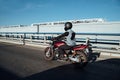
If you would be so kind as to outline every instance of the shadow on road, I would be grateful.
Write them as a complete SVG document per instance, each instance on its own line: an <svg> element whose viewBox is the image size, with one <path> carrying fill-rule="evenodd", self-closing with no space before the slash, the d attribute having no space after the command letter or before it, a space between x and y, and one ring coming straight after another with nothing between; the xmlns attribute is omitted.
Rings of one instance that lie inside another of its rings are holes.
<svg viewBox="0 0 120 80"><path fill-rule="evenodd" d="M16 80L20 78L21 77L19 77L15 74L8 70L0 67L0 80Z"/></svg>
<svg viewBox="0 0 120 80"><path fill-rule="evenodd" d="M120 75L119 77L120 71L120 59L106 59L108 60L104 60L93 63L88 64L88 66L87 66L83 69L78 69L74 68L74 66L72 64L61 66L51 69L48 70L40 73L35 74L25 78L21 79L22 80L120 80Z"/></svg>

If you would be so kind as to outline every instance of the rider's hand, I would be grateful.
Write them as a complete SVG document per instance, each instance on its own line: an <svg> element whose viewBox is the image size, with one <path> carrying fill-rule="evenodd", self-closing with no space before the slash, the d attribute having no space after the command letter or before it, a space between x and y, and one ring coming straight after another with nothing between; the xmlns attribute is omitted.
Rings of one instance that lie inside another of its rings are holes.
<svg viewBox="0 0 120 80"><path fill-rule="evenodd" d="M57 40L57 38L55 37L53 38L51 39L53 40Z"/></svg>

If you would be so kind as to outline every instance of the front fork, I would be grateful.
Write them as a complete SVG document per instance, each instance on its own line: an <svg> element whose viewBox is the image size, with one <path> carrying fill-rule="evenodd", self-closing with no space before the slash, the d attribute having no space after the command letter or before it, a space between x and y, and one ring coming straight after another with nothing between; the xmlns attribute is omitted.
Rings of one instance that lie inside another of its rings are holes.
<svg viewBox="0 0 120 80"><path fill-rule="evenodd" d="M49 47L46 53L46 56L49 57L50 57L50 47Z"/></svg>
<svg viewBox="0 0 120 80"><path fill-rule="evenodd" d="M49 57L52 55L49 53L53 53L53 46L51 45L46 53L46 56Z"/></svg>

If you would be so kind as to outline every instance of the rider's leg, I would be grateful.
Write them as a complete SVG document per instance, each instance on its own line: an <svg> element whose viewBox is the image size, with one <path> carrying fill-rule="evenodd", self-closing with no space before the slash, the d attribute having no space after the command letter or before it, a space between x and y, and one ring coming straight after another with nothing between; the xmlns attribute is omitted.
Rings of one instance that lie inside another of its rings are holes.
<svg viewBox="0 0 120 80"><path fill-rule="evenodd" d="M71 48L71 46L66 45L62 45L64 46L61 46L58 48L60 55L64 55L65 54L65 50L70 50Z"/></svg>

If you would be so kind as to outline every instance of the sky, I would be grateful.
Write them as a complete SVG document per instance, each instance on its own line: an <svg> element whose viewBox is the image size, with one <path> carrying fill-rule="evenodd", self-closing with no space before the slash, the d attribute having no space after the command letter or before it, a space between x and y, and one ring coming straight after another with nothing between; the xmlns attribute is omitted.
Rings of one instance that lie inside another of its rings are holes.
<svg viewBox="0 0 120 80"><path fill-rule="evenodd" d="M120 0L0 0L0 26L14 25L18 25L22 24L31 25L32 23L49 22L55 21L70 20L86 19L93 18L102 18L108 21L120 21Z"/></svg>

